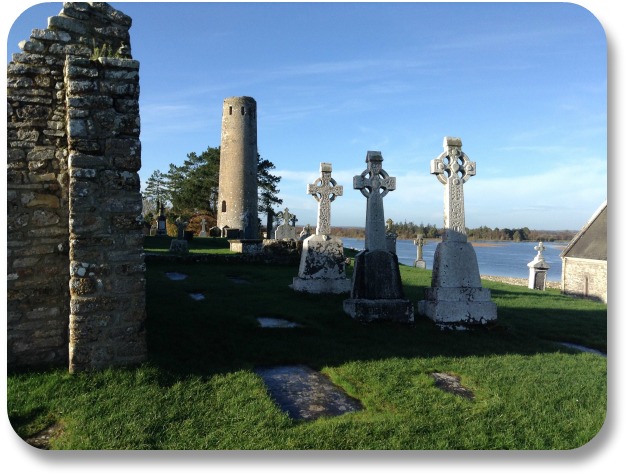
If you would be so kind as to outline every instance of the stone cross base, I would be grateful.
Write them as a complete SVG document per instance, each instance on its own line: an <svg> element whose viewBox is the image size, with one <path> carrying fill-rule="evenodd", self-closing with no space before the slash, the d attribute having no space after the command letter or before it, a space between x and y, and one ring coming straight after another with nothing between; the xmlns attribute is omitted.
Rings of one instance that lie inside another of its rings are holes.
<svg viewBox="0 0 628 476"><path fill-rule="evenodd" d="M545 290L546 286L547 269L530 267L528 283L528 288L530 289Z"/></svg>
<svg viewBox="0 0 628 476"><path fill-rule="evenodd" d="M491 301L490 290L481 288L481 280L475 252L471 244L464 241L443 241L438 245L434 255L434 260L432 278L432 286L424 291L424 300L418 302L417 310L420 314L428 317L440 327L461 330L487 324L497 319L497 305Z"/></svg>
<svg viewBox="0 0 628 476"><path fill-rule="evenodd" d="M379 299L375 300L361 299L348 299L343 301L343 311L358 321L365 322L379 321L381 320L405 323L410 323L414 322L414 311L411 301L404 299Z"/></svg>
<svg viewBox="0 0 628 476"><path fill-rule="evenodd" d="M170 246L169 250L171 253L186 254L188 253L189 249L187 240L185 240L173 239L170 244Z"/></svg>
<svg viewBox="0 0 628 476"><path fill-rule="evenodd" d="M434 321L441 329L465 330L485 325L497 319L497 305L490 300L490 294L488 290L473 288L437 289L429 288L425 290L426 295L436 290L436 294L445 294L456 298L449 300L424 300L418 302L418 312ZM470 296L477 295L485 299L478 301L471 300ZM437 291L446 291L446 293L441 293Z"/></svg>
<svg viewBox="0 0 628 476"><path fill-rule="evenodd" d="M298 277L293 278L292 290L316 294L331 293L337 294L349 292L351 288L351 281L345 276L345 259L342 241L337 238L323 235L313 235L303 241Z"/></svg>
<svg viewBox="0 0 628 476"><path fill-rule="evenodd" d="M415 260L414 263L414 267L424 269L426 269L426 262L423 260Z"/></svg>
<svg viewBox="0 0 628 476"><path fill-rule="evenodd" d="M207 232L205 231L200 231L198 236L201 237L207 237L209 236Z"/></svg>
<svg viewBox="0 0 628 476"><path fill-rule="evenodd" d="M236 240L229 240L230 250L237 253L248 254L260 254L262 251L262 246L263 240L259 239L240 239Z"/></svg>
<svg viewBox="0 0 628 476"><path fill-rule="evenodd" d="M377 250L373 251L362 251L356 255L350 299L343 301L343 307L345 312L355 319L368 322L376 320L384 320L400 322L414 322L414 316L413 307L410 301L405 299L399 268L397 256L389 251Z"/></svg>

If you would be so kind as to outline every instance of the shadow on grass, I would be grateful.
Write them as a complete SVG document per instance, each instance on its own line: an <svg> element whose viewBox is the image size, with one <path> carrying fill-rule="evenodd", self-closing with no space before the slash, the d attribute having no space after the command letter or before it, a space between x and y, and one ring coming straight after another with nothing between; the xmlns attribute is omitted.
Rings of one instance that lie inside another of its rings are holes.
<svg viewBox="0 0 628 476"><path fill-rule="evenodd" d="M409 358L484 356L506 354L532 355L547 352L574 352L551 341L569 341L606 350L606 307L553 293L542 292L494 283L485 283L498 306L498 322L488 328L469 331L441 331L428 319L416 314L417 302L430 282L431 272L408 267L401 267L405 293L415 307L415 323L411 325L382 322L363 324L353 320L343 312L342 302L347 295L312 295L293 291L289 286L299 269L291 266L247 265L160 264L152 263L147 270L147 332L150 361L169 374L168 380L191 374L206 376L262 366L304 364L317 369L327 366L337 366L346 362L378 360L394 357ZM298 328L261 328L256 317L281 318L300 324ZM183 273L189 277L181 281L170 281L166 275L169 271ZM190 297L190 293L202 293L206 299L197 302Z"/></svg>

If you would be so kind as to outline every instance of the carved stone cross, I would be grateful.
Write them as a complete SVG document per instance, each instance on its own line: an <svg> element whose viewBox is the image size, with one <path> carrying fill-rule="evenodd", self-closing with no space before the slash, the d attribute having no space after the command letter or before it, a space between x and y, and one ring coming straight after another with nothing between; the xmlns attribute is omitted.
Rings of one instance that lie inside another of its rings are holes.
<svg viewBox="0 0 628 476"><path fill-rule="evenodd" d="M547 248L543 245L543 242L539 242L537 246L534 247L534 248L537 252L537 259L543 259L543 254L542 256L543 251Z"/></svg>
<svg viewBox="0 0 628 476"><path fill-rule="evenodd" d="M284 211L277 213L277 217L283 220L284 224L284 225L288 225L290 221L291 220L295 218L295 215L290 213L288 208L285 208Z"/></svg>
<svg viewBox="0 0 628 476"><path fill-rule="evenodd" d="M422 234L418 234L416 239L413 242L416 247L417 245L417 260L422 260L423 258L423 251L424 241L423 236Z"/></svg>
<svg viewBox="0 0 628 476"><path fill-rule="evenodd" d="M466 154L461 149L462 143L460 138L450 137L445 137L443 142L444 152L431 161L431 174L435 175L440 182L445 185L445 193L444 216L445 238L454 241L466 241L463 184L476 173L475 162L470 161Z"/></svg>
<svg viewBox="0 0 628 476"><path fill-rule="evenodd" d="M383 157L379 151L368 151L366 159L367 167L361 174L353 177L353 188L359 190L367 199L367 207L365 233L365 249L369 251L378 250L387 250L386 239L386 231L384 219L383 198L389 191L395 190L396 186L396 181L395 177L390 177L382 168Z"/></svg>
<svg viewBox="0 0 628 476"><path fill-rule="evenodd" d="M338 185L336 181L331 177L332 167L332 163L320 163L320 167L321 177L316 180L313 184L308 184L307 189L307 193L313 195L318 204L317 226L316 231L316 235L331 235L331 230L330 220L331 212L331 203L338 196L342 196L343 192L343 187Z"/></svg>
<svg viewBox="0 0 628 476"><path fill-rule="evenodd" d="M184 238L184 231L188 224L188 222L183 220L180 216L175 221L175 223L177 227L177 239L179 240L183 240Z"/></svg>

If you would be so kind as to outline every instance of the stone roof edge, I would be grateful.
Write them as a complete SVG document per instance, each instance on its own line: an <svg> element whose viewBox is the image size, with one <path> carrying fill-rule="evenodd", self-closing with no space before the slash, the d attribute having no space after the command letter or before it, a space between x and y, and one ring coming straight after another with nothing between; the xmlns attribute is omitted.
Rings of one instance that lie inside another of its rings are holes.
<svg viewBox="0 0 628 476"><path fill-rule="evenodd" d="M563 250L560 255L562 259L571 249L575 244L584 234L590 227L595 221L602 212L607 206L607 198L603 202L593 214L591 217L570 242Z"/></svg>

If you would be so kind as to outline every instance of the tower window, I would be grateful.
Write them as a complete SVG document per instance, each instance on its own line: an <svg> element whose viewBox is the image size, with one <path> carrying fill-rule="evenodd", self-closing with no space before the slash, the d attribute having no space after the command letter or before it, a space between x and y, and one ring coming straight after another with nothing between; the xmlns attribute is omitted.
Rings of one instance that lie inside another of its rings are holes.
<svg viewBox="0 0 628 476"><path fill-rule="evenodd" d="M245 108L243 107L241 107L241 115L244 115L245 113Z"/></svg>
<svg viewBox="0 0 628 476"><path fill-rule="evenodd" d="M226 201L222 200L224 201L222 201L221 210L223 213L227 211L227 208Z"/></svg>
<svg viewBox="0 0 628 476"><path fill-rule="evenodd" d="M229 115L232 115L232 108L233 110L232 106L229 106Z"/></svg>

